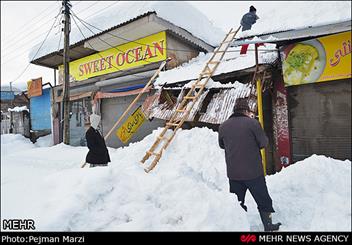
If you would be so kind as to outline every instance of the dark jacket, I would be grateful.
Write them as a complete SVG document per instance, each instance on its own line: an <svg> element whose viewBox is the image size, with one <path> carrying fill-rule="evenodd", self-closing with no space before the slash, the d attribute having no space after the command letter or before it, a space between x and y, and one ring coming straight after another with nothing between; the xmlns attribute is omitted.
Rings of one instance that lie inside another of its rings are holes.
<svg viewBox="0 0 352 245"><path fill-rule="evenodd" d="M249 12L247 13L242 17L241 22L242 27L242 31L250 30L253 24L257 22L255 21L260 18L253 12Z"/></svg>
<svg viewBox="0 0 352 245"><path fill-rule="evenodd" d="M223 149L225 149L225 154L227 169L227 175L230 180L250 180L260 176L264 175L260 151L260 149L265 147L268 143L268 139L265 134L258 121L238 113L234 113L227 121L220 125L218 134L219 146Z"/></svg>
<svg viewBox="0 0 352 245"><path fill-rule="evenodd" d="M111 161L110 158L107 147L106 146L104 138L101 135L98 130L97 130L92 127L91 127L87 130L86 135L87 145L89 149L89 151L86 157L86 161L87 163L96 164L105 164Z"/></svg>

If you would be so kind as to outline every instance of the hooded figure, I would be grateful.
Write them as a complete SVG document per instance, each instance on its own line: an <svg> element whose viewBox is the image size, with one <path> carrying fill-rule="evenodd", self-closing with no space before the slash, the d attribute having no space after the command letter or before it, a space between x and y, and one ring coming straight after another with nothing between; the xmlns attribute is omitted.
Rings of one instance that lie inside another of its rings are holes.
<svg viewBox="0 0 352 245"><path fill-rule="evenodd" d="M253 24L257 23L255 22L260 18L256 15L256 11L255 7L251 6L250 7L250 11L243 16L241 20L242 30L243 31L250 30Z"/></svg>
<svg viewBox="0 0 352 245"><path fill-rule="evenodd" d="M246 191L249 190L257 204L258 209L264 226L264 231L271 231L278 230L281 223L276 224L272 224L271 213L275 212L272 205L272 200L268 192L265 180L260 149L264 148L268 143L268 139L264 131L257 120L251 117L251 114L247 99L243 98L238 98L235 105L234 112L229 119L220 125L218 134L219 146L225 150L225 158L227 169L227 176L229 180L230 192L236 194L242 208L247 212L247 208L244 204Z"/></svg>
<svg viewBox="0 0 352 245"><path fill-rule="evenodd" d="M90 121L91 125L89 129L87 130L86 135L87 145L89 149L89 151L86 157L86 163L90 163L90 167L101 166L105 166L111 161L110 158L107 147L106 148L105 140L97 129L100 122L100 116L96 114L92 114L90 117Z"/></svg>

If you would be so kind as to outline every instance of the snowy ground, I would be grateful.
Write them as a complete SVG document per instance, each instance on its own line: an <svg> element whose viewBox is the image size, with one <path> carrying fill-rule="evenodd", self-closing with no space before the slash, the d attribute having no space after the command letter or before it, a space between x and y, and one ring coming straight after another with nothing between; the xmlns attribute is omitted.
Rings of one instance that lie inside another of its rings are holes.
<svg viewBox="0 0 352 245"><path fill-rule="evenodd" d="M238 204L235 196L228 192L228 184L225 172L224 152L217 146L217 133L205 128L180 131L153 172L146 174L139 162L155 138L157 130L140 142L131 144L127 147L119 149L108 148L112 161L107 168L79 168L87 152L87 147L72 147L62 144L51 147L50 136L40 139L35 145L20 135L1 135L1 218L34 218L37 230L80 231L119 231L126 230L189 231L257 231L263 229L253 198L247 192L246 203L249 210L246 214ZM324 156L312 156L271 176L267 176L267 182L276 212L273 216L274 222L279 221L283 223L281 231L351 231L351 162L335 160Z"/></svg>

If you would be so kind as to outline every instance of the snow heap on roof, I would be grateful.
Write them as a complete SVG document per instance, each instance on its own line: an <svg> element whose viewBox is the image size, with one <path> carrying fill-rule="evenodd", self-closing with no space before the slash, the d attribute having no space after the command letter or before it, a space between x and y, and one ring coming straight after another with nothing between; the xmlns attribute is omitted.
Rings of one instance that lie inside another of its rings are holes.
<svg viewBox="0 0 352 245"><path fill-rule="evenodd" d="M120 2L117 4L112 6L98 15L86 20L90 24L102 30L106 30L140 16L149 12L156 12L156 15L182 28L211 45L216 46L220 43L225 34L221 29L214 26L204 14L194 7L186 2L168 1L132 1L130 2ZM47 40L37 55L35 55L38 49L40 44L37 45L32 48L29 55L29 59L38 58L58 50L59 36L50 35L53 36ZM84 39L82 35L77 28L73 20L71 22L72 30L70 36L70 46ZM93 36L93 33L79 23L77 23L86 38ZM61 48L63 48L63 44L61 41ZM95 33L97 30L92 28ZM77 12L78 17L80 17Z"/></svg>
<svg viewBox="0 0 352 245"><path fill-rule="evenodd" d="M166 71L160 73L154 84L156 87L161 86L165 84L169 84L197 79L199 74L205 66L206 62L210 59L212 53L205 54L200 52L199 56L180 66L170 70ZM249 45L247 53L243 55L240 55L240 51L241 47L229 48L222 61L219 65L214 74L215 75L241 70L255 66L255 59L254 44ZM278 52L275 48L275 44L265 44L265 47L261 46L258 48L259 52L259 64L270 63L274 61L278 58Z"/></svg>
<svg viewBox="0 0 352 245"><path fill-rule="evenodd" d="M319 26L341 22L347 21L351 20L351 1L306 1L308 2L300 1L297 2L275 2L272 8L261 9L257 8L257 15L261 18L257 20L257 23L252 26L252 29L238 34L237 38L252 36L276 32L297 29L301 29L313 26Z"/></svg>

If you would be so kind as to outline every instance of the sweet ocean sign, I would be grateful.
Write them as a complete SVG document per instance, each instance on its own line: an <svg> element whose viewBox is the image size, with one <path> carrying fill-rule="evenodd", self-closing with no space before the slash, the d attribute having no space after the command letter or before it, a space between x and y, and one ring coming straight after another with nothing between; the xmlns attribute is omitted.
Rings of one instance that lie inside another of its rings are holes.
<svg viewBox="0 0 352 245"><path fill-rule="evenodd" d="M71 79L78 81L81 81L89 78L132 68L164 60L166 59L166 32L159 32L159 33L152 35L124 44L120 45L86 57L70 62L69 66ZM62 71L63 65L58 68Z"/></svg>
<svg viewBox="0 0 352 245"><path fill-rule="evenodd" d="M327 81L351 78L351 32L345 32L327 36L297 43L283 47L281 52L283 63L283 71L285 86L288 86Z"/></svg>

